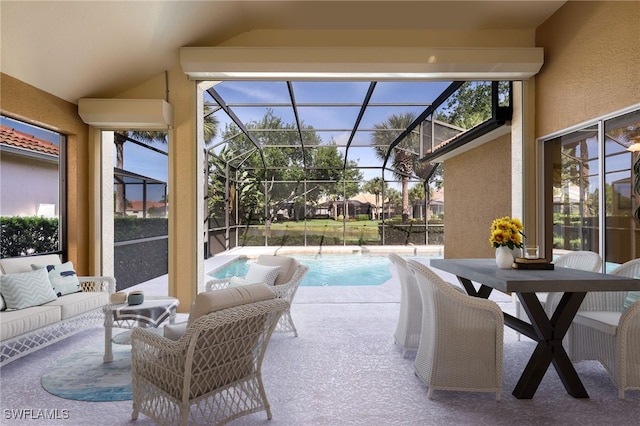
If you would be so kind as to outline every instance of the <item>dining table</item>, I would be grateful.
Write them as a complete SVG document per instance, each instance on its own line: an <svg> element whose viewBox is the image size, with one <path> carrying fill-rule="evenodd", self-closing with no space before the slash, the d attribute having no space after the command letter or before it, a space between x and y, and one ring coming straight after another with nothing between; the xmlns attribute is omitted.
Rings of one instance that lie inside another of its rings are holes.
<svg viewBox="0 0 640 426"><path fill-rule="evenodd" d="M493 290L516 295L529 319L530 323L504 312L504 321L507 326L534 340L537 344L512 393L517 399L532 399L548 368L552 363L568 394L576 398L589 398L588 394L563 346L562 342L587 293L597 291L627 291L640 290L640 279L562 267L547 270L539 269L499 269L494 259L430 259L431 267L456 275L458 279L469 295L488 299ZM539 292L556 292L563 293L560 302L549 318L536 294Z"/></svg>

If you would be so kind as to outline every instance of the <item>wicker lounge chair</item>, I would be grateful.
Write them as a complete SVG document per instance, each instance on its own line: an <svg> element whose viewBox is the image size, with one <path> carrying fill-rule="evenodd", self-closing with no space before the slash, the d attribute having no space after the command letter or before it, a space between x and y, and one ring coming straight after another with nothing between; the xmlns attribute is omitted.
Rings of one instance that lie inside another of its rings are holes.
<svg viewBox="0 0 640 426"><path fill-rule="evenodd" d="M387 256L395 266L401 291L400 296L400 308L399 317L394 337L396 343L402 347L404 357L407 351L413 351L417 350L420 338L422 319L422 303L414 275L408 270L405 259L394 253L392 253Z"/></svg>
<svg viewBox="0 0 640 426"><path fill-rule="evenodd" d="M563 267L584 270L594 272L600 271L602 260L599 254L591 251L575 251L561 255L552 262L557 267ZM540 292L536 294L542 305L550 318L562 295L561 293L552 293ZM522 312L520 301L514 298L516 313L516 317L530 323L528 316ZM554 306L550 309L549 299L553 299ZM518 333L518 341L520 338L520 333Z"/></svg>
<svg viewBox="0 0 640 426"><path fill-rule="evenodd" d="M220 425L247 414L265 410L268 418L272 417L261 376L261 365L266 348L279 317L289 304L286 300L276 298L274 292L263 283L248 286L198 294L185 333L176 341L158 335L144 328L135 328L132 333L132 358L133 420L141 413L161 424L172 425L202 424L207 425Z"/></svg>
<svg viewBox="0 0 640 426"><path fill-rule="evenodd" d="M427 397L431 398L434 390L445 390L487 392L495 392L497 401L501 399L503 367L503 344L504 324L503 313L496 303L490 300L473 297L463 294L441 278L426 266L413 260L407 260L407 266L415 275L423 304L422 328L420 341L414 364L416 373L429 388Z"/></svg>
<svg viewBox="0 0 640 426"><path fill-rule="evenodd" d="M630 292L614 292L593 292L587 294L572 324L568 338L564 340L564 345L572 361L591 360L599 361L606 369L618 390L620 400L624 398L625 390L640 390L640 300L635 300L628 296ZM634 259L623 264L611 272L610 274L640 278L640 259ZM550 308L554 308L558 301L549 299Z"/></svg>
<svg viewBox="0 0 640 426"><path fill-rule="evenodd" d="M278 297L288 301L291 304L302 279L308 271L308 267L299 263L293 257L268 255L260 255L255 263L267 266L280 266L281 268L273 286L271 287ZM287 308L281 317L276 328L275 332L293 332L296 337L298 336L297 330L291 317L290 308ZM213 279L206 282L206 291L227 288L230 284L231 278L223 278L221 279Z"/></svg>

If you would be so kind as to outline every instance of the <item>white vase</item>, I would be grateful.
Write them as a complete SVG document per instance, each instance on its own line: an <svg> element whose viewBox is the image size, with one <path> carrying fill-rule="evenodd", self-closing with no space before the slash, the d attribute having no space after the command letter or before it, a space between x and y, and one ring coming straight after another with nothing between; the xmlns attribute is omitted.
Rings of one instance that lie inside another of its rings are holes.
<svg viewBox="0 0 640 426"><path fill-rule="evenodd" d="M496 249L496 263L499 269L511 269L514 259L512 252L507 246L502 246L497 248Z"/></svg>

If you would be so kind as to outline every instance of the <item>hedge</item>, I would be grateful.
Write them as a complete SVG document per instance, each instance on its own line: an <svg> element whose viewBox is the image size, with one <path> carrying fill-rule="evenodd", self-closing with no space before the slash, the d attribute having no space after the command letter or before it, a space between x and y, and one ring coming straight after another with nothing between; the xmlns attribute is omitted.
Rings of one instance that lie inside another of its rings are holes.
<svg viewBox="0 0 640 426"><path fill-rule="evenodd" d="M0 217L0 258L22 256L36 254L56 252L60 250L59 243L59 226L57 218L5 216Z"/></svg>

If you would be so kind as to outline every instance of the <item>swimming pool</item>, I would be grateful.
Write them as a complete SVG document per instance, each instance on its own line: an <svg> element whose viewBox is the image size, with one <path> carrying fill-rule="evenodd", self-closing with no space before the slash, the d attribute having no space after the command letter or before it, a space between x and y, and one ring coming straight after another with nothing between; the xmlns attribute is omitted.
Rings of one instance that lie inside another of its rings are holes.
<svg viewBox="0 0 640 426"><path fill-rule="evenodd" d="M389 267L390 262L387 255L342 253L344 254L290 254L299 262L309 267L309 271L302 280L300 286L373 286L380 285L391 278ZM248 270L249 264L256 260L242 258L209 273L216 278L224 278L234 276L244 276Z"/></svg>

